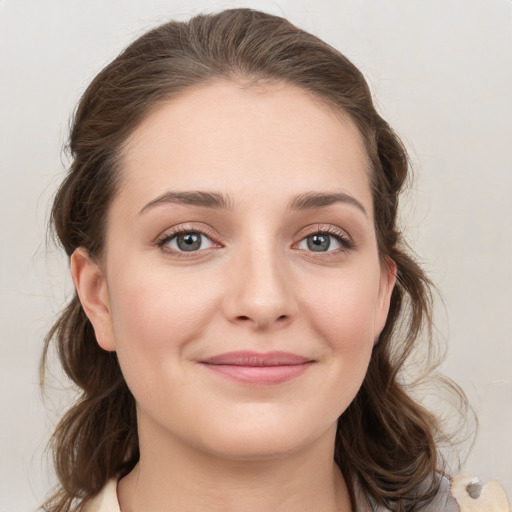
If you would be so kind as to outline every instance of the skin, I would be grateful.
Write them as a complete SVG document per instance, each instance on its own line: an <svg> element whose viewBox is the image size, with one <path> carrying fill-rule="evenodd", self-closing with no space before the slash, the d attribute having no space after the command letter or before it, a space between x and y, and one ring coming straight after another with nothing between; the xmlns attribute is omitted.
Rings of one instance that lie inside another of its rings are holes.
<svg viewBox="0 0 512 512"><path fill-rule="evenodd" d="M120 189L109 210L105 250L99 262L91 259L83 248L73 254L71 269L76 288L102 348L117 352L122 371L137 403L141 459L135 469L117 485L122 512L197 511L347 511L352 509L345 482L332 458L337 420L357 393L366 372L374 344L385 323L395 276L394 264L381 265L376 243L368 165L361 137L353 123L301 89L279 83L246 87L227 81L196 88L156 108L144 119L125 146ZM249 384L221 376L200 362L206 358L240 349L261 353L276 350L299 354L312 362L300 376L278 384ZM225 207L210 207L161 199L163 194L202 191L228 196ZM293 207L294 198L311 192L346 195L331 205L300 209ZM200 249L181 253L174 229L205 233ZM310 249L314 234L331 243L327 251Z"/></svg>

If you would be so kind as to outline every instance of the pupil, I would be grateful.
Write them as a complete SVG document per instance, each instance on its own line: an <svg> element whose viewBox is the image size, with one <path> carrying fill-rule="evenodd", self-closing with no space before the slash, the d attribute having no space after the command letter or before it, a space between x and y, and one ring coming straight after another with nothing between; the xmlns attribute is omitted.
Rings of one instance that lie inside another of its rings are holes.
<svg viewBox="0 0 512 512"><path fill-rule="evenodd" d="M177 240L177 244L180 250L187 251L191 251L198 250L201 245L201 235L198 233L187 233L178 235Z"/></svg>
<svg viewBox="0 0 512 512"><path fill-rule="evenodd" d="M329 248L330 244L330 237L327 235L319 234L308 237L307 242L308 248L313 251L320 252L325 251Z"/></svg>

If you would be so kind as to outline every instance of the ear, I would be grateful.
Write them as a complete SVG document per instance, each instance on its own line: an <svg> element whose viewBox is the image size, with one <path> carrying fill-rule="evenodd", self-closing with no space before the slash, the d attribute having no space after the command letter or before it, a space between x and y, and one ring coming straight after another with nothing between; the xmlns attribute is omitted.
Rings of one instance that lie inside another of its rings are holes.
<svg viewBox="0 0 512 512"><path fill-rule="evenodd" d="M388 257L385 262L381 266L381 273L379 286L377 306L375 318L375 333L376 339L375 343L377 343L379 336L385 325L389 310L391 297L396 281L397 266L395 262Z"/></svg>
<svg viewBox="0 0 512 512"><path fill-rule="evenodd" d="M112 326L112 321L107 286L105 277L99 265L92 259L87 251L83 248L79 248L74 251L71 257L70 265L72 278L79 298L83 308L94 329L97 341L100 347L108 351L114 351L116 348L115 339Z"/></svg>

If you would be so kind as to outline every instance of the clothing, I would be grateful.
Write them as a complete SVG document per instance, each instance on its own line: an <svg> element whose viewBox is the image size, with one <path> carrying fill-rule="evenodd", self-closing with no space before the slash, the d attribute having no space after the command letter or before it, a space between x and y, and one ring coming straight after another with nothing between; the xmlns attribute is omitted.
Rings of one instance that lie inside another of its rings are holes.
<svg viewBox="0 0 512 512"><path fill-rule="evenodd" d="M490 493L485 494L486 485L483 489L481 497L471 497L466 491L468 483L477 481L466 475L460 475L452 479L441 477L441 483L438 493L434 499L422 512L486 512L491 509L495 512L510 512L504 490L495 482L489 482L493 496L489 497ZM113 479L108 482L100 493L91 501L87 505L84 512L120 512L117 496L117 480ZM384 507L372 507L361 491L356 491L356 512L387 512Z"/></svg>
<svg viewBox="0 0 512 512"><path fill-rule="evenodd" d="M435 497L426 507L422 509L422 512L459 512L460 510L450 491L451 483L449 478L440 476L440 487ZM357 512L390 512L386 507L373 505L371 500L367 499L363 492L356 487L356 507Z"/></svg>
<svg viewBox="0 0 512 512"><path fill-rule="evenodd" d="M90 502L86 506L84 512L120 512L120 509L117 497L117 479L110 479L99 494Z"/></svg>

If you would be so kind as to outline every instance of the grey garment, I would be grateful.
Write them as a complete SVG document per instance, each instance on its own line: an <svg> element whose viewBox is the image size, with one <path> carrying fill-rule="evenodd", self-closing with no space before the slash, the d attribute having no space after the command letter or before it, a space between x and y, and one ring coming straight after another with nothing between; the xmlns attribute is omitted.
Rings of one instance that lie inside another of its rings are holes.
<svg viewBox="0 0 512 512"><path fill-rule="evenodd" d="M426 512L442 511L447 512L459 512L459 507L456 501L453 497L450 492L451 482L446 476L441 477L441 482L439 490L433 501L427 506L423 510Z"/></svg>
<svg viewBox="0 0 512 512"><path fill-rule="evenodd" d="M432 501L427 505L421 509L421 512L460 512L459 507L450 492L451 483L448 477L440 475L440 486L438 492ZM361 490L356 488L356 512L391 512L387 508L373 504L371 499L365 498Z"/></svg>

